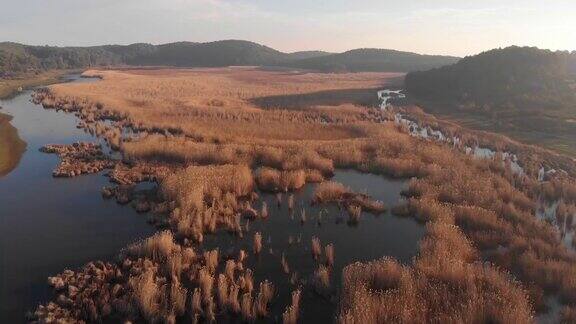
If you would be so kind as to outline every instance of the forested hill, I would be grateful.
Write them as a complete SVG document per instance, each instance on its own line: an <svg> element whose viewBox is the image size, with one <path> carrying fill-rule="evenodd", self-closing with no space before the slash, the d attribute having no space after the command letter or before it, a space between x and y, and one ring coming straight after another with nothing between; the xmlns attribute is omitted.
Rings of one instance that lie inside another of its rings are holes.
<svg viewBox="0 0 576 324"><path fill-rule="evenodd" d="M426 71L410 73L406 76L405 85L407 90L413 97L427 101L442 103L455 103L464 109L480 109L486 111L500 111L510 109L525 109L529 108L552 109L556 108L561 109L571 105L576 111L576 52L567 52L543 50L532 47L507 47L509 48L491 50L475 56L467 57L454 64Z"/></svg>
<svg viewBox="0 0 576 324"><path fill-rule="evenodd" d="M460 58L448 56L422 55L414 53L383 49L367 49L361 49L351 50L343 53L327 55L294 61L286 64L290 66L299 68L319 70L330 72L346 71L357 72L373 71L394 72L404 72L426 70L450 64L457 62Z"/></svg>
<svg viewBox="0 0 576 324"><path fill-rule="evenodd" d="M319 51L313 51L286 53L256 43L239 40L224 40L205 43L181 42L158 45L140 43L129 45L110 45L87 47L68 47L32 46L6 42L0 44L0 76L9 76L29 72L36 72L53 69L64 69L116 65L156 65L186 67L209 67L242 65L295 67L332 72L347 71L398 71L405 72L436 67L454 62L458 59L451 57L430 56L389 50L372 50L368 49L356 50L340 54L335 54Z"/></svg>

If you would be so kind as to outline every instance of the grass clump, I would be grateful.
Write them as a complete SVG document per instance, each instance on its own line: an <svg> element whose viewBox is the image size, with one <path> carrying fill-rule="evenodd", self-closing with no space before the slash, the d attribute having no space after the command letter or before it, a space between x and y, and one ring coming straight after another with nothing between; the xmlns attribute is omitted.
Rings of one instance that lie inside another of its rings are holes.
<svg viewBox="0 0 576 324"><path fill-rule="evenodd" d="M305 170L284 171L280 171L270 168L262 168L257 171L256 178L256 182L259 188L259 189L271 192L286 192L302 188L306 184L307 176Z"/></svg>
<svg viewBox="0 0 576 324"><path fill-rule="evenodd" d="M364 264L357 263L347 266L343 272L343 291L340 303L340 312L337 322L342 323L428 322L466 322L470 323L503 322L514 322L529 323L533 321L533 315L528 297L517 282L512 281L509 276L490 266L450 261L450 267L441 269L418 264L415 269L403 266L391 259L385 258ZM450 273L442 273L448 269Z"/></svg>
<svg viewBox="0 0 576 324"><path fill-rule="evenodd" d="M358 222L362 209L376 214L386 211L383 203L372 199L367 195L353 192L352 190L337 182L330 181L318 184L315 189L313 196L313 203L328 203L333 202L345 207L348 211L352 221L356 223Z"/></svg>
<svg viewBox="0 0 576 324"><path fill-rule="evenodd" d="M285 311L282 316L282 323L285 324L297 324L300 310L300 304L301 292L298 288L298 290L293 291L291 297L291 305L287 307Z"/></svg>
<svg viewBox="0 0 576 324"><path fill-rule="evenodd" d="M254 187L254 183L251 171L248 167L237 165L225 165L223 166L191 166L166 177L161 184L161 194L169 201L173 201L177 207L173 211L170 218L170 222L175 230L182 236L201 241L205 232L214 232L218 227L223 227L229 231L241 234L242 230L240 226L239 214L252 209L248 204L238 201L244 199L246 202Z"/></svg>

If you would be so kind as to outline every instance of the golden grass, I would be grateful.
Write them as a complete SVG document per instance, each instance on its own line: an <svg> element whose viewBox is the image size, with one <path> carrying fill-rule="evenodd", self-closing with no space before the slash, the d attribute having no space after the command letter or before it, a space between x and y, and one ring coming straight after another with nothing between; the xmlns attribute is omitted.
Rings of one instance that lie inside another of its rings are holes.
<svg viewBox="0 0 576 324"><path fill-rule="evenodd" d="M289 191L331 175L335 168L347 168L394 177L414 177L405 193L406 203L394 209L397 214L415 217L426 224L428 234L420 243L420 253L411 266L403 266L389 259L348 266L343 275L344 286L338 322L347 323L417 322L532 322L533 310L540 309L543 294L558 294L565 304L576 304L576 258L566 250L552 226L535 218L535 201L539 196L562 200L568 205L576 204L576 181L560 175L543 184L534 179L540 164L556 165L543 153L515 143L492 137L466 136L461 129L443 124L448 135L457 135L466 143L488 143L487 138L496 140L490 147L512 150L526 161L527 176L514 175L498 161L477 160L449 146L410 137L402 127L380 122L386 116L377 110L354 107L317 107L312 105L298 108L258 107L255 99L272 96L305 95L318 91L372 87L384 81L383 75L348 75L285 74L242 69L204 69L206 70L103 72L104 81L92 84L54 86L46 99L46 104L80 109L86 115L118 118L123 125L147 132L147 136L118 145L124 154L135 162L151 160L177 164L178 171L161 181L161 193L173 206L170 223L177 236L201 241L203 232L214 232L219 226L241 235L239 215L259 213L251 207L251 195L255 187L273 191ZM222 284L222 303L225 288L229 289L227 308L239 313L249 322L264 313L268 288L254 299L252 272L246 271L238 275L238 290L232 290L232 283ZM316 201L344 201L352 222L357 222L363 210L385 207L336 183L324 183L317 186ZM212 319L215 307L211 292L200 301L195 300L207 293L207 288L193 293L191 308L204 319ZM320 294L326 293L330 285L330 260L315 271L312 284ZM153 246L140 253L162 261L175 251ZM255 235L253 249L257 254L261 249L261 238ZM287 198L289 209L295 208L292 194ZM283 320L290 322L294 314L288 310ZM438 123L427 116L421 116L426 124ZM568 212L561 208L560 217L568 218ZM144 299L145 304L153 309L155 304ZM333 250L326 248L325 253L333 257ZM303 209L300 222L307 220ZM317 252L322 254L322 247L318 241Z"/></svg>
<svg viewBox="0 0 576 324"><path fill-rule="evenodd" d="M324 182L315 187L314 196L314 200L320 203L323 202L332 202L341 200L344 195L351 191L340 183L331 181L327 182Z"/></svg>
<svg viewBox="0 0 576 324"><path fill-rule="evenodd" d="M130 116L130 122L139 127L164 129L169 128L177 130L194 137L224 141L239 137L258 139L328 139L354 137L356 133L355 129L345 126L332 127L309 122L333 117L335 121L348 118L365 119L365 110L346 107L331 110L329 114L324 110L316 108L308 110L289 111L283 110L277 111L263 110L251 103L252 99L271 96L306 94L329 90L378 88L391 75L374 73L334 75L312 73L304 74L288 74L281 72L266 72L248 69L217 69L215 70L166 70L151 74L139 71L90 71L85 74L102 76L103 80L97 83L51 86L52 91L60 97L82 98L102 105L116 114ZM246 127L251 123L257 122L260 127Z"/></svg>
<svg viewBox="0 0 576 324"><path fill-rule="evenodd" d="M257 231L254 235L253 242L253 250L255 254L260 254L260 253L262 249L262 235L258 232Z"/></svg>
<svg viewBox="0 0 576 324"><path fill-rule="evenodd" d="M280 171L270 168L262 168L257 171L255 180L260 190L274 192L283 191L285 192L302 188L306 183L306 174L303 170L287 171Z"/></svg>
<svg viewBox="0 0 576 324"><path fill-rule="evenodd" d="M151 260L159 262L163 260L167 260L173 252L179 250L180 247L174 241L173 234L169 231L164 231L157 233L141 242L134 244L127 248L127 252L131 255L150 258Z"/></svg>
<svg viewBox="0 0 576 324"><path fill-rule="evenodd" d="M298 288L298 290L292 292L292 302L290 306L288 306L282 316L282 323L285 324L297 324L298 322L299 313L300 309L300 302L301 292Z"/></svg>
<svg viewBox="0 0 576 324"><path fill-rule="evenodd" d="M160 289L154 279L154 274L152 270L149 270L138 277L132 279L130 283L134 293L134 300L146 320L150 322L157 320L156 317L160 311Z"/></svg>
<svg viewBox="0 0 576 324"><path fill-rule="evenodd" d="M352 223L357 223L361 215L362 209L376 214L385 211L385 207L383 203L372 199L367 195L352 192L351 189L337 182L330 181L328 182L323 182L316 186L313 195L313 203L322 203L335 202L346 207L347 210L351 218Z"/></svg>
<svg viewBox="0 0 576 324"><path fill-rule="evenodd" d="M254 310L255 315L260 317L264 317L268 315L268 305L274 296L275 290L273 285L269 281L265 280L265 281L261 282L259 287L259 291L255 301Z"/></svg>
<svg viewBox="0 0 576 324"><path fill-rule="evenodd" d="M251 170L245 166L229 165L221 166L191 166L165 178L161 186L162 194L166 196L169 200L177 200L179 206L185 211L197 209L201 209L205 202L210 202L214 199L219 199L226 193L232 193L237 196L241 196L249 194L254 188ZM189 193L186 197L181 196L183 192Z"/></svg>
<svg viewBox="0 0 576 324"><path fill-rule="evenodd" d="M325 256L326 258L325 262L327 266L331 268L334 264L335 254L334 246L333 244L329 244L325 246Z"/></svg>
<svg viewBox="0 0 576 324"><path fill-rule="evenodd" d="M327 294L329 289L330 289L330 270L325 266L321 264L320 264L316 270L315 271L313 277L313 284L316 291L318 293L322 295L326 295Z"/></svg>
<svg viewBox="0 0 576 324"><path fill-rule="evenodd" d="M322 253L322 249L320 240L316 237L312 237L311 242L311 251L313 258L317 260L320 257Z"/></svg>
<svg viewBox="0 0 576 324"><path fill-rule="evenodd" d="M529 301L519 285L495 269L476 264L465 264L453 261L445 268L437 268L413 269L399 265L395 260L383 259L364 264L358 263L347 266L343 273L344 288L338 323L362 323L371 324L392 322L397 323L487 323L491 322L504 323L532 323L533 319Z"/></svg>
<svg viewBox="0 0 576 324"><path fill-rule="evenodd" d="M219 227L223 227L230 231L241 234L239 215L242 205L238 203L238 198L249 195L253 191L254 183L251 170L247 166L229 165L220 166L191 166L166 177L161 184L161 193L168 201L172 201L176 204L177 208L173 210L170 221L177 233L185 237L192 238L198 241L202 241L204 232L213 232Z"/></svg>

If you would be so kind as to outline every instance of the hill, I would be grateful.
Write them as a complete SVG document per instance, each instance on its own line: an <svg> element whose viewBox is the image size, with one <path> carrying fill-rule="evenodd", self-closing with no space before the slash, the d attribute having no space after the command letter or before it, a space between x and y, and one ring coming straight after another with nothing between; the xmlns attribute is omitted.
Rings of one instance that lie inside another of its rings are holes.
<svg viewBox="0 0 576 324"><path fill-rule="evenodd" d="M372 71L385 72L403 72L425 70L457 62L459 58L447 56L422 55L414 53L383 49L357 49L341 53L303 59L285 63L290 66L299 68L319 70L329 72L347 71L354 72L368 72Z"/></svg>
<svg viewBox="0 0 576 324"><path fill-rule="evenodd" d="M0 43L0 76L4 76L29 72L36 72L54 69L68 69L108 65L123 64L123 54L116 53L105 46L87 47L61 47L39 46L31 46L14 43Z"/></svg>
<svg viewBox="0 0 576 324"><path fill-rule="evenodd" d="M209 67L239 65L266 65L275 64L287 59L289 55L268 47L252 42L236 40L226 40L206 43L198 43L182 42L159 45L152 51L130 59L126 63L133 65L165 65L185 67Z"/></svg>
<svg viewBox="0 0 576 324"><path fill-rule="evenodd" d="M404 72L425 69L455 62L457 58L424 55L388 50L365 49L355 50L340 54L335 54L319 51L310 51L286 53L256 43L239 40L223 40L206 43L180 42L157 45L140 43L128 45L110 45L86 47L68 47L32 46L6 42L0 44L0 76L8 76L31 72L36 72L54 69L67 69L114 65L136 65L143 66L158 65L184 67L213 67L237 65L250 66L283 66L328 71L397 71Z"/></svg>
<svg viewBox="0 0 576 324"><path fill-rule="evenodd" d="M486 51L476 56L467 57L454 64L426 71L409 73L405 79L405 86L409 96L431 112L445 114L465 122L470 126L483 129L502 132L530 142L544 143L548 146L567 152L576 153L576 147L571 140L576 133L576 56L576 52L554 51L544 50L532 47L514 47Z"/></svg>
<svg viewBox="0 0 576 324"><path fill-rule="evenodd" d="M511 105L518 106L522 105L533 106L553 106L560 107L565 100L573 99L576 76L576 53L560 52L554 52L531 47L508 47L508 48L492 50L475 56L467 57L455 64L442 67L428 71L411 73L406 76L405 84L408 92L419 98L453 102L469 105L477 108L501 110L506 109Z"/></svg>

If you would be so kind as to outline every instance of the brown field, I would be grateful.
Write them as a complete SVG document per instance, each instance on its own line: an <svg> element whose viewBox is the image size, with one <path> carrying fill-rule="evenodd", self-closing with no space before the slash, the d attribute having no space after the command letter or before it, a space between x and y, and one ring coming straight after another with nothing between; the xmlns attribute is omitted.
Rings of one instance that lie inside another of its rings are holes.
<svg viewBox="0 0 576 324"><path fill-rule="evenodd" d="M217 274L213 269L218 262L218 253L196 260L185 245L189 242L201 242L204 234L215 232L218 227L242 236L239 215L249 218L268 217L264 207L261 213L250 205L258 198L253 193L255 186L272 191L289 191L301 187L303 182L316 182L329 178L335 168L349 168L390 177L413 178L405 193L406 203L394 207L395 214L414 217L427 225L427 235L420 243L420 254L411 265L401 265L390 258L348 266L342 275L343 285L338 321L342 323L423 322L533 322L535 313L545 310L544 296L558 296L565 307L564 318L573 318L576 301L576 258L561 242L558 233L551 224L537 220L535 201L543 196L550 200L563 199L566 211L576 207L576 187L574 179L561 173L542 183L536 180L537 167L555 163L549 153L498 137L492 146L509 148L527 161L527 175L514 174L499 161L473 159L458 148L409 136L405 129L385 120L390 117L356 96L332 98L335 93L362 93L362 89L382 87L394 75L369 73L349 74L291 73L230 68L192 70L92 71L88 74L103 76L103 81L95 83L53 86L38 98L45 106L77 111L84 120L93 123L109 117L118 125L140 131L140 136L117 145L132 165L151 162L170 165L177 170L159 180L162 197L169 206L166 218L171 232L133 248L131 258L154 264L138 268L138 276L128 282L126 304L113 310L128 317L170 321L183 313L181 298L191 300L187 313L208 321L212 320L216 309L227 309L250 321L265 315L272 288L262 282L258 296L252 297L251 272L244 269L231 279L218 279L219 289L213 288ZM316 197L321 201L339 201L351 194L347 188L332 183L320 187ZM320 294L329 288L331 278L341 278L321 264L314 275L313 284ZM283 316L285 323L297 322L300 292L296 291ZM441 126L460 135L465 141L481 143L482 137L450 124ZM183 266L190 279L184 288L179 276ZM262 247L261 237L254 236L254 252L258 253ZM315 242L313 250L318 257L322 252L321 242ZM327 266L333 259L334 251L327 247ZM422 122L442 124L428 116L422 116ZM217 303L212 293L226 290ZM351 203L350 213L356 215L358 206ZM286 98L295 99L296 104L286 104ZM175 306L171 309L164 306L171 300ZM87 318L80 311L76 317Z"/></svg>

